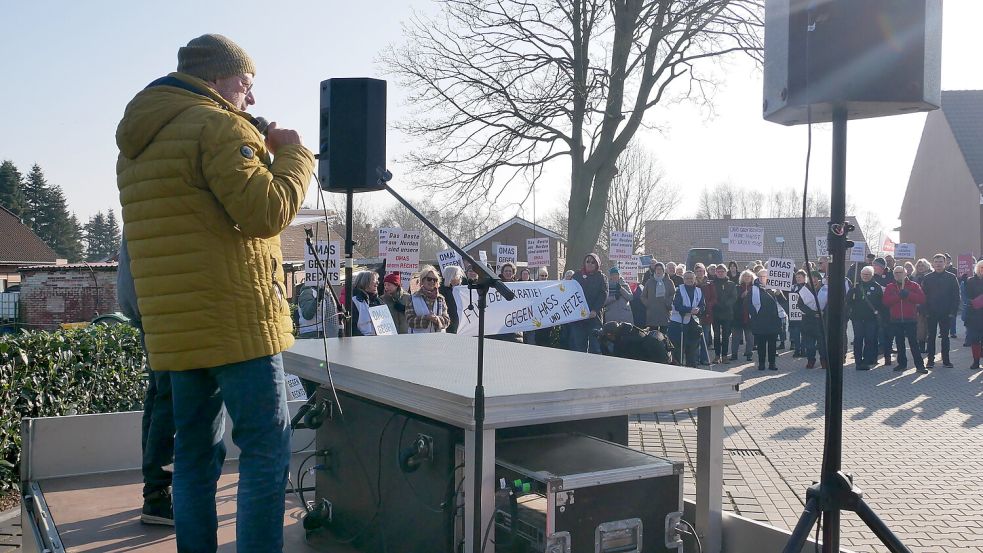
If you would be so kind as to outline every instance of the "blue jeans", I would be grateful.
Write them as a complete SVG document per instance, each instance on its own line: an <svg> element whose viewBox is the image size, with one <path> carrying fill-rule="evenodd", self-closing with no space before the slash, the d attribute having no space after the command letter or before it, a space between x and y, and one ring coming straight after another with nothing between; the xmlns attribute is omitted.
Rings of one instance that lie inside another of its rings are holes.
<svg viewBox="0 0 983 553"><path fill-rule="evenodd" d="M854 338L853 345L855 361L857 364L870 365L876 364L878 355L878 338L879 330L878 320L876 319L852 319Z"/></svg>
<svg viewBox="0 0 983 553"><path fill-rule="evenodd" d="M170 373L163 371L154 371L147 365L148 385L145 395L141 437L142 457L143 497L170 487L172 482L172 473L162 468L174 462L174 438L175 432ZM130 321L140 332L142 347L146 351L143 329L139 321L134 319Z"/></svg>
<svg viewBox="0 0 983 553"><path fill-rule="evenodd" d="M592 336L592 332L601 328L600 320L596 317L585 319L567 324L569 335L569 344L568 349L572 351L586 352L600 354L601 352L598 337Z"/></svg>
<svg viewBox="0 0 983 553"><path fill-rule="evenodd" d="M281 553L283 545L283 525L285 493L289 463L289 424L281 354L211 368L172 372L171 377L176 433L173 493L177 548L180 553L215 552L217 547L216 486L225 459L223 402L233 423L232 439L241 450L239 465L237 524L237 551Z"/></svg>
<svg viewBox="0 0 983 553"><path fill-rule="evenodd" d="M822 361L826 361L826 343L821 332L821 328L817 325L809 325L802 328L803 330L801 339L804 352L808 362L814 362L816 359L817 350Z"/></svg>

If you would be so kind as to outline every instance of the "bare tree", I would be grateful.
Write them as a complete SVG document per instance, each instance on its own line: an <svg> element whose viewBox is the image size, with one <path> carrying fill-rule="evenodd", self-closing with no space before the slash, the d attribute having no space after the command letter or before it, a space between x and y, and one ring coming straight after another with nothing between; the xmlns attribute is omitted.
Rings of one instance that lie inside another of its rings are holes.
<svg viewBox="0 0 983 553"><path fill-rule="evenodd" d="M858 225L864 236L867 243L867 247L870 252L878 255L882 253L883 241L885 234L885 227L883 222L875 211L867 209L860 212L857 216Z"/></svg>
<svg viewBox="0 0 983 553"><path fill-rule="evenodd" d="M499 219L490 213L482 211L473 205L463 208L439 207L428 199L414 206L420 212L452 239L458 242L462 247L493 228L499 224ZM447 248L447 244L428 228L413 214L401 204L395 204L383 212L378 221L379 227L395 227L421 231L420 261L437 260L437 252Z"/></svg>
<svg viewBox="0 0 983 553"><path fill-rule="evenodd" d="M399 127L424 145L409 158L421 170L427 186L447 192L451 200L465 203L480 198L497 202L514 182L525 185L525 193L508 197L524 201L547 163L564 158L570 163L568 259L575 261L594 248L603 225L611 184L618 172L617 160L641 126L648 110L670 99L691 98L709 105L713 89L711 77L714 58L738 51L760 56L763 0L439 0L444 9L434 18L418 16L405 25L406 45L383 54L383 62L410 92L409 102L417 108L415 116Z"/></svg>
<svg viewBox="0 0 983 553"><path fill-rule="evenodd" d="M740 203L739 196L742 192L729 183L724 183L711 187L706 187L702 190L699 202L699 206L696 217L702 219L721 219L734 217L738 217Z"/></svg>

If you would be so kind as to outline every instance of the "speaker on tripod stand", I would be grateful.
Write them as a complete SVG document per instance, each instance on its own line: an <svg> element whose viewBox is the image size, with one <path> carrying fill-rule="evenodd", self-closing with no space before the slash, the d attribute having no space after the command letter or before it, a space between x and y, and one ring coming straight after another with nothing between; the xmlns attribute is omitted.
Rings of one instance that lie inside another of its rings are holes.
<svg viewBox="0 0 983 553"><path fill-rule="evenodd" d="M865 502L861 491L853 485L852 476L842 471L843 339L845 288L836 284L845 281L845 255L852 242L847 238L853 227L846 222L846 132L848 119L868 118L938 109L941 104L941 0L766 0L763 116L767 121L788 125L833 121L831 216L828 226L828 249L831 256L829 297L825 336L828 354L825 412L825 437L820 482L806 490L807 504L783 553L801 553L811 530L822 515L824 553L840 552L840 515L842 510L854 511L892 553L911 553Z"/></svg>

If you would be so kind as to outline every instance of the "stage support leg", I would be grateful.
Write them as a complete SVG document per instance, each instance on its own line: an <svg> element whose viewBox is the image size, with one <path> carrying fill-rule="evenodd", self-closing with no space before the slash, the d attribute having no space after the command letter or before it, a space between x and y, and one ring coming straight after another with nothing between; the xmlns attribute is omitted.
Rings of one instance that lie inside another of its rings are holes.
<svg viewBox="0 0 983 553"><path fill-rule="evenodd" d="M494 429L484 428L482 442L482 452L483 460L482 464L483 484L481 511L484 521L484 525L481 529L482 536L484 536L485 528L495 512L495 439L496 433ZM465 478L463 489L466 493L464 518L465 524L465 546L464 551L481 551L481 545L473 549L473 503L469 493L474 489L472 480L474 463L475 435L473 431L465 430L465 466L464 470ZM494 551L494 546L489 544L485 551ZM493 530L488 539L494 539Z"/></svg>
<svg viewBox="0 0 983 553"><path fill-rule="evenodd" d="M695 525L702 541L704 553L720 553L722 544L722 476L723 454L723 428L724 406L698 407L698 415L696 485L696 518Z"/></svg>

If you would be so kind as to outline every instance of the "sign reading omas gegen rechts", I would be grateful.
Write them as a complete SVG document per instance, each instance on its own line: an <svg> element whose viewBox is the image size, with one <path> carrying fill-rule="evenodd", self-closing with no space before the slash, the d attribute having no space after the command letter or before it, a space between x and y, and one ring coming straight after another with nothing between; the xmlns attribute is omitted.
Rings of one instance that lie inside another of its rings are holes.
<svg viewBox="0 0 983 553"><path fill-rule="evenodd" d="M509 245L499 244L496 248L496 265L500 269L503 264L507 262L515 266L518 261L518 247L514 245Z"/></svg>
<svg viewBox="0 0 983 553"><path fill-rule="evenodd" d="M334 241L318 240L315 245L317 252L316 256L309 246L305 246L305 281L309 284L317 283L322 284L323 280L316 261L318 258L324 266L325 271L332 285L336 285L340 284L340 241Z"/></svg>
<svg viewBox="0 0 983 553"><path fill-rule="evenodd" d="M792 290L795 269L794 260L783 258L770 258L767 263L768 277L768 287L784 291Z"/></svg>

